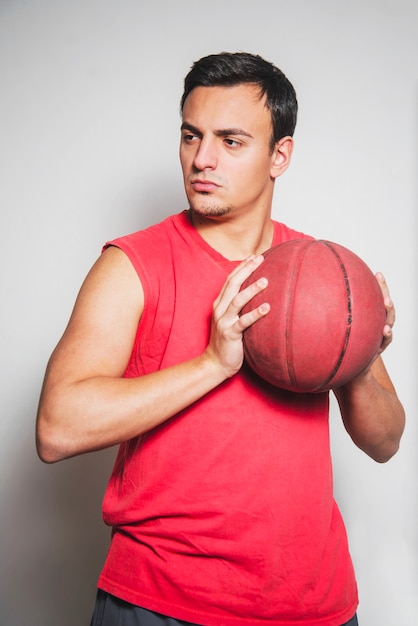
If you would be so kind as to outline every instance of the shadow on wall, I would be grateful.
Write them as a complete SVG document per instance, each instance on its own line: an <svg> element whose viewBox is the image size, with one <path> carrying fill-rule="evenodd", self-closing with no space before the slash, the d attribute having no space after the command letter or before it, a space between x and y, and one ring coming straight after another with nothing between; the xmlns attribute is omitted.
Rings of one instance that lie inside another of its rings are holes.
<svg viewBox="0 0 418 626"><path fill-rule="evenodd" d="M180 212L188 207L188 202L184 190L180 171L178 176L167 176L163 185L157 176L151 179L135 181L131 186L127 185L123 190L115 190L113 198L107 198L106 208L106 215L101 204L97 217L100 227L104 229L111 238L120 236L146 228L160 222L169 216Z"/></svg>
<svg viewBox="0 0 418 626"><path fill-rule="evenodd" d="M2 501L8 505L1 514L2 544L0 549L1 571L1 622L6 626L69 626L89 624L96 591L96 582L106 554L111 532L101 520L101 503L106 483L110 474L116 450L112 449L67 460L54 465L44 465L36 456L33 429L26 428L24 439L14 448L19 451L8 465L5 485L2 489ZM18 409L16 417L20 423L31 423L35 401Z"/></svg>

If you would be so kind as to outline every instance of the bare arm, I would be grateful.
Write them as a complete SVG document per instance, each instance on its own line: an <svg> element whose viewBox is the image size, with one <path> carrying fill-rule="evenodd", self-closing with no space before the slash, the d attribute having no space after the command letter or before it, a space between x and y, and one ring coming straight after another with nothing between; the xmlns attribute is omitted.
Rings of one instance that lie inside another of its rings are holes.
<svg viewBox="0 0 418 626"><path fill-rule="evenodd" d="M397 452L405 423L405 417L404 410L397 396L395 389L383 363L382 359L379 354L369 367L362 373L343 387L334 390L339 404L343 421L346 429L357 446L378 462L386 462ZM395 321L395 311L383 276L379 273L377 277L381 286L387 310L387 323L383 331L383 341L380 352L388 346L392 338L392 328Z"/></svg>
<svg viewBox="0 0 418 626"><path fill-rule="evenodd" d="M240 309L256 294L267 286L260 281L240 292L241 284L263 260L261 256L247 259L230 275L213 307L213 318L210 342L204 353L193 359L170 368L137 378L126 379L122 377L130 356L138 323L143 309L143 291L137 275L125 254L116 248L109 248L95 264L83 284L67 328L49 361L40 400L37 421L37 449L42 461L53 462L75 455L115 445L149 430L168 419L197 400L239 370L243 361L242 331L269 311L268 304L239 317Z"/></svg>

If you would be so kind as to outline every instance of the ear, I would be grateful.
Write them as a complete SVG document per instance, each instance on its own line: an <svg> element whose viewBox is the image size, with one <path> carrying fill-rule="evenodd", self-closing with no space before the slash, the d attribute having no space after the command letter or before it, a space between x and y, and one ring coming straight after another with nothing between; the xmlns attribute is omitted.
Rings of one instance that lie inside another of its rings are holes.
<svg viewBox="0 0 418 626"><path fill-rule="evenodd" d="M271 177L275 179L286 171L290 163L293 150L294 144L293 138L289 136L285 136L278 141L275 146L272 157L272 165L270 173Z"/></svg>

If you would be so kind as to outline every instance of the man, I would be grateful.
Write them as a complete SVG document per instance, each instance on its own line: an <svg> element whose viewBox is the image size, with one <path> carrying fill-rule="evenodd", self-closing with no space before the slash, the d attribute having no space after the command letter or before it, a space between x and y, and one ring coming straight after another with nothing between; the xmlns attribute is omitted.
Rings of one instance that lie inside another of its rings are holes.
<svg viewBox="0 0 418 626"><path fill-rule="evenodd" d="M270 219L275 179L285 172L291 160L297 105L294 89L282 72L256 55L223 53L198 60L186 78L183 98L180 157L190 209L144 231L110 242L86 278L67 328L48 365L38 416L37 441L40 456L46 463L120 443L119 451L104 500L104 520L113 527L111 546L100 579L93 625L169 624L240 625L283 625L336 626L356 624L357 592L344 526L333 498L328 423L328 394L295 394L275 389L253 374L243 363L242 332L269 312L267 279L260 279L241 291L242 284L263 261L262 253L271 246L302 235ZM377 461L385 462L397 451L404 424L404 412L379 354L357 378L335 391L347 431L358 446ZM382 330L382 350L390 343L395 314L383 276L378 276L387 309L387 323ZM265 303L240 316L241 308L260 292L265 292Z"/></svg>

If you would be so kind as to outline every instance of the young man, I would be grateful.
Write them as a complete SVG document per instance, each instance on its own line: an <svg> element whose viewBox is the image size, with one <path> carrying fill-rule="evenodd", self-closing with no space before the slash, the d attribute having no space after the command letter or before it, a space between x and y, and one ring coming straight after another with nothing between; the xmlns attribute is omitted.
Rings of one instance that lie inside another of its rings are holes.
<svg viewBox="0 0 418 626"><path fill-rule="evenodd" d="M333 499L328 424L328 394L295 394L275 389L254 375L243 363L242 333L269 312L267 280L261 279L241 291L242 284L263 261L262 252L283 241L304 236L271 219L271 205L275 180L287 169L291 159L297 104L294 89L281 71L256 55L223 53L198 60L186 78L182 107L180 156L190 209L144 231L110 242L84 282L67 328L48 365L38 416L37 441L40 456L46 463L120 443L119 451L104 500L104 521L113 527L110 549L101 575L93 626L190 623L218 626L306 624L310 626L337 626L356 623L357 591L342 518ZM335 390L346 429L356 444L378 462L386 461L397 451L404 424L404 413L379 353L367 369L344 387ZM387 323L382 330L382 350L390 343L395 314L383 277L378 275L387 309ZM265 303L240 316L241 309L258 293L265 291Z"/></svg>

